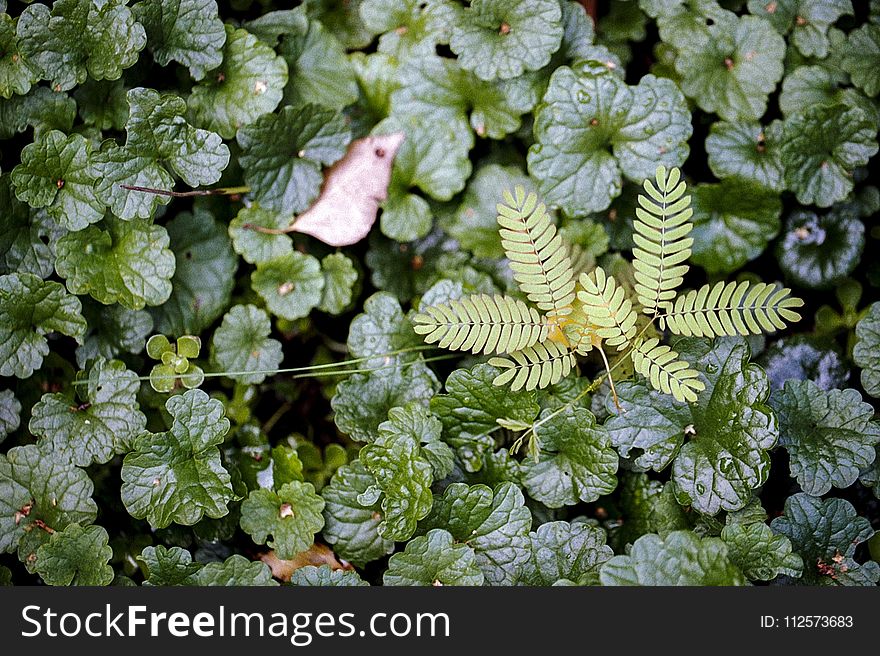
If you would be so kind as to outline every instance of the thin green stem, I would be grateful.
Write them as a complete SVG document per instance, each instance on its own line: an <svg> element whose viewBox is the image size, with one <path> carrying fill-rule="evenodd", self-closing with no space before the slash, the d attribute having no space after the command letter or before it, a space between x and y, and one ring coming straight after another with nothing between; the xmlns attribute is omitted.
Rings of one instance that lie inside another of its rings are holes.
<svg viewBox="0 0 880 656"><path fill-rule="evenodd" d="M146 187L130 185L118 185L122 188L130 191L134 191L172 197L183 197L204 196L223 195L227 196L244 194L250 191L249 186L243 186L185 191L186 192L178 192Z"/></svg>

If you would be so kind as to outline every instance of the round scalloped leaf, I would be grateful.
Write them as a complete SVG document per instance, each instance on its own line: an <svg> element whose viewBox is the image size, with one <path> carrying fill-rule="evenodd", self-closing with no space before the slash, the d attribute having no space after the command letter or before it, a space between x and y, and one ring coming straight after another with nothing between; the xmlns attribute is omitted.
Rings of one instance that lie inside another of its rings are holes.
<svg viewBox="0 0 880 656"><path fill-rule="evenodd" d="M771 528L776 532L786 536L791 540L795 552L802 556L804 564L803 576L794 583L811 585L875 586L880 580L880 564L871 561L861 564L854 560L857 546L874 536L874 530L868 520L858 516L854 508L847 500L833 498L823 500L804 493L799 493L786 499L783 515L771 521Z"/></svg>
<svg viewBox="0 0 880 656"><path fill-rule="evenodd" d="M841 104L851 107L857 107L876 120L880 113L880 108L861 92L848 86L848 77L841 70L816 65L816 66L798 66L784 78L778 102L780 109L785 117L800 113L807 107L814 105L828 105Z"/></svg>
<svg viewBox="0 0 880 656"><path fill-rule="evenodd" d="M694 228L690 235L694 240L691 261L702 267L711 275L721 275L731 273L762 254L769 243L779 233L782 205L778 195L764 187L735 178L727 178L719 184L701 184L693 187L692 198Z"/></svg>
<svg viewBox="0 0 880 656"><path fill-rule="evenodd" d="M68 290L77 294L89 294L103 304L117 303L136 311L148 305L160 305L168 299L172 291L171 279L175 272L174 256L169 247L170 239L165 227L153 224L145 220L123 221L110 215L99 225L90 226L83 230L69 233L58 240L56 247L56 272L66 280Z"/></svg>
<svg viewBox="0 0 880 656"><path fill-rule="evenodd" d="M44 335L51 332L58 332L81 341L86 329L86 322L81 313L82 306L78 298L66 292L62 285L53 281L44 281L30 273L13 273L0 277L0 376L15 376L19 378L28 378L42 365L44 357L49 354L49 345Z"/></svg>
<svg viewBox="0 0 880 656"><path fill-rule="evenodd" d="M316 494L313 485L299 481L291 481L281 486L276 492L263 488L252 491L246 500L242 501L240 525L242 529L252 537L257 544L265 544L276 551L277 556L282 559L290 559L309 548L314 541L314 535L324 527L323 511L325 504L324 500ZM267 542L269 534L273 538Z"/></svg>
<svg viewBox="0 0 880 656"><path fill-rule="evenodd" d="M106 463L116 454L125 452L146 427L146 418L140 410L137 400L140 383L135 373L126 369L124 363L116 360L106 361L100 358L86 375L78 378L84 384L77 386L78 398L58 393L45 394L33 408L28 428L36 436L40 438L39 444L59 454L79 466L88 466L94 463Z"/></svg>
<svg viewBox="0 0 880 656"><path fill-rule="evenodd" d="M738 513L729 514L727 524L722 530L720 536L727 546L729 559L752 581L769 581L780 575L799 577L803 570L803 562L800 556L792 552L792 544L788 538L773 531L764 521L766 517L762 511L759 521L742 521L737 517Z"/></svg>
<svg viewBox="0 0 880 656"><path fill-rule="evenodd" d="M463 69L472 71L482 80L509 79L517 77L527 71L538 70L550 62L551 55L559 49L563 34L561 7L558 0L473 0L470 5L452 14L451 33L449 42L450 48L458 57L458 62Z"/></svg>
<svg viewBox="0 0 880 656"><path fill-rule="evenodd" d="M789 40L804 56L824 58L828 55L829 46L828 31L841 16L854 14L851 0L749 0L748 9L752 14L767 19L781 35L789 34Z"/></svg>
<svg viewBox="0 0 880 656"><path fill-rule="evenodd" d="M323 258L321 266L325 282L320 305L318 307L321 311L336 315L340 314L349 307L354 299L356 287L359 291L359 274L351 259L342 253L333 253Z"/></svg>
<svg viewBox="0 0 880 656"><path fill-rule="evenodd" d="M611 493L617 486L618 457L604 426L597 426L595 418L587 409L568 407L560 413L548 418L550 411L545 410L541 417L547 420L535 427L534 439L538 441L540 452L539 460L526 459L521 464L523 484L530 497L551 508L576 504L580 501L593 502L601 496Z"/></svg>
<svg viewBox="0 0 880 656"><path fill-rule="evenodd" d="M805 210L797 210L788 217L784 237L777 243L776 253L779 264L787 280L799 286L814 289L830 289L840 282L853 271L858 264L865 244L864 223L846 206L840 206L821 216Z"/></svg>
<svg viewBox="0 0 880 656"><path fill-rule="evenodd" d="M289 215L305 211L318 196L323 180L320 164L331 165L343 156L351 136L342 115L316 105L305 105L297 107L285 106L276 114L263 115L251 124L243 127L237 132L237 140L242 149L239 161L245 173L245 180L256 200L269 209Z"/></svg>
<svg viewBox="0 0 880 656"><path fill-rule="evenodd" d="M782 125L781 121L773 121L766 129L756 122L743 121L731 122L720 121L713 124L705 143L709 166L715 176L719 178L736 177L758 184L778 192L783 190L783 171L778 146Z"/></svg>
<svg viewBox="0 0 880 656"><path fill-rule="evenodd" d="M599 583L599 568L613 556L613 551L605 543L606 535L603 529L579 522L571 523L562 521L544 523L534 532L530 533L530 556L524 565L518 584L537 586L562 585L595 585Z"/></svg>
<svg viewBox="0 0 880 656"><path fill-rule="evenodd" d="M434 52L435 46L439 43L448 43L453 15L457 8L444 0L363 0L360 6L360 15L366 28L372 32L380 35L378 49L380 53L391 55L401 62Z"/></svg>
<svg viewBox="0 0 880 656"><path fill-rule="evenodd" d="M232 240L234 250L248 263L256 264L285 256L293 252L293 242L288 234L271 234L259 231L255 228L267 228L275 230L282 230L289 227L292 217L261 207L257 202L249 207L243 207L229 224L229 233Z"/></svg>
<svg viewBox="0 0 880 656"><path fill-rule="evenodd" d="M106 306L87 299L83 307L83 315L86 319L88 326L82 345L77 348L76 355L77 365L83 369L90 360L100 357L112 359L124 353L137 354L143 351L147 337L153 331L153 320L148 312L130 310L119 305Z"/></svg>
<svg viewBox="0 0 880 656"><path fill-rule="evenodd" d="M73 94L76 102L76 109L85 124L102 131L117 130L122 130L128 118L129 110L126 95L126 88L123 80L107 81L96 81L90 79L75 90Z"/></svg>
<svg viewBox="0 0 880 656"><path fill-rule="evenodd" d="M273 580L271 571L266 564L258 561L252 561L239 554L234 554L222 562L210 562L202 566L194 576L191 585L196 586L277 586L277 582Z"/></svg>
<svg viewBox="0 0 880 656"><path fill-rule="evenodd" d="M781 158L784 167L786 187L795 193L800 203L827 207L845 198L853 189L853 172L855 168L865 165L878 150L876 126L869 115L858 108L838 104L811 106L802 113L789 117L784 121L780 145Z"/></svg>
<svg viewBox="0 0 880 656"><path fill-rule="evenodd" d="M484 576L477 564L475 551L466 544L455 543L452 534L442 529L432 529L426 535L414 538L407 543L405 549L392 555L388 562L388 567L383 576L384 584L390 586L437 586L444 585L467 586L481 586L484 582Z"/></svg>
<svg viewBox="0 0 880 656"><path fill-rule="evenodd" d="M224 414L224 405L200 390L189 390L180 395L170 397L164 406L173 418L171 430L160 433L146 432L137 440L133 451L125 456L121 471L122 485L121 498L130 515L139 519L147 519L153 528L164 528L173 522L189 526L193 525L206 515L212 518L222 517L228 513L227 503L234 498L230 475L222 465L218 445L222 443L230 425Z"/></svg>
<svg viewBox="0 0 880 656"><path fill-rule="evenodd" d="M369 586L369 583L360 578L357 572L353 570L332 569L330 565L325 564L320 566L306 565L295 570L290 579L290 585L304 587L350 587Z"/></svg>
<svg viewBox="0 0 880 656"><path fill-rule="evenodd" d="M324 285L324 280L320 267L320 262L314 257L294 250L287 254L258 264L251 276L252 287L264 300L270 312L279 317L289 320L295 320L307 316L313 308L320 304Z"/></svg>
<svg viewBox="0 0 880 656"><path fill-rule="evenodd" d="M109 537L105 529L96 525L83 527L78 524L70 524L67 528L52 534L48 542L39 547L36 553L36 571L49 586L105 586L110 584L115 574L113 568L108 564L113 555L113 551L109 545Z"/></svg>
<svg viewBox="0 0 880 656"><path fill-rule="evenodd" d="M804 491L813 496L821 496L830 491L831 487L846 488L858 479L860 471L865 469L875 460L875 447L880 441L880 427L872 422L874 411L871 405L863 402L860 393L854 389L824 391L811 381L787 381L783 389L773 394L770 400L778 418L780 437L779 444L789 452L791 473Z"/></svg>
<svg viewBox="0 0 880 656"><path fill-rule="evenodd" d="M22 54L20 45L16 36L15 20L4 12L0 16L0 52L4 53L0 61L0 97L8 99L17 94L22 95L27 94L33 85L40 77Z"/></svg>
<svg viewBox="0 0 880 656"><path fill-rule="evenodd" d="M875 302L868 307L865 313L855 327L855 333L858 340L853 350L853 360L861 369L861 383L866 392L874 397L880 397L880 302Z"/></svg>
<svg viewBox="0 0 880 656"><path fill-rule="evenodd" d="M253 305L236 305L226 313L220 326L216 329L212 341L212 358L228 377L245 384L254 384L263 382L268 375L264 372L277 369L283 358L281 342L269 337L271 330L271 322L265 311Z"/></svg>
<svg viewBox="0 0 880 656"><path fill-rule="evenodd" d="M220 134L225 139L232 139L240 127L251 123L264 114L274 111L282 99L283 90L288 80L288 71L286 62L268 46L243 29L237 29L227 24L222 66L208 73L204 80L195 86L188 100L188 105L197 123Z"/></svg>
<svg viewBox="0 0 880 656"><path fill-rule="evenodd" d="M721 539L713 537L702 538L690 531L675 531L662 538L655 534L647 534L635 541L629 554L616 556L605 562L600 571L601 584L605 586L654 586L658 585L675 586L724 586L747 585L748 581L728 555L728 547Z"/></svg>
<svg viewBox="0 0 880 656"><path fill-rule="evenodd" d="M10 434L18 429L20 422L21 404L15 396L12 390L5 389L0 392L0 444Z"/></svg>
<svg viewBox="0 0 880 656"><path fill-rule="evenodd" d="M31 273L45 279L51 276L54 270L55 246L58 238L67 232L54 221L46 211L32 212L26 203L20 201L15 197L9 174L0 177L0 273Z"/></svg>
<svg viewBox="0 0 880 656"><path fill-rule="evenodd" d="M540 192L548 204L560 206L570 216L605 210L621 192L622 176L639 182L654 175L658 163L669 167L681 165L688 155L687 141L692 133L690 114L683 96L673 81L645 75L636 86L629 86L610 72L598 72L588 62L577 68L561 67L555 70L535 118L534 133L536 142L528 152L528 172L538 180Z"/></svg>
<svg viewBox="0 0 880 656"><path fill-rule="evenodd" d="M163 586L194 585L197 574L202 567L200 563L192 563L192 556L187 550L176 546L169 548L162 545L145 547L137 558L140 563L145 577L143 586Z"/></svg>
<svg viewBox="0 0 880 656"><path fill-rule="evenodd" d="M880 26L873 24L866 24L849 33L845 44L835 53L841 57L840 66L850 74L853 84L864 92L869 97L877 96L880 91Z"/></svg>

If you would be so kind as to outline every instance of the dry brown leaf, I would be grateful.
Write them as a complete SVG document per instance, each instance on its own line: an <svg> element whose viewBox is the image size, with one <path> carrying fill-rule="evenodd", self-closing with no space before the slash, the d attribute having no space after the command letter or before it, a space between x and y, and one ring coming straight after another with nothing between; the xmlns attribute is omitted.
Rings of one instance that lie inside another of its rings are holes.
<svg viewBox="0 0 880 656"><path fill-rule="evenodd" d="M353 566L347 562L338 560L333 551L324 544L314 543L309 549L298 554L293 559L285 560L278 558L274 550L261 554L260 558L270 569L274 577L287 583L295 570L308 565L320 566L325 564L336 570L340 569L349 571L353 570Z"/></svg>
<svg viewBox="0 0 880 656"><path fill-rule="evenodd" d="M351 245L366 237L375 221L380 203L386 199L393 161L405 137L404 132L385 135L370 136L352 141L345 156L328 169L322 189L317 201L294 221L291 230L311 235L331 246Z"/></svg>

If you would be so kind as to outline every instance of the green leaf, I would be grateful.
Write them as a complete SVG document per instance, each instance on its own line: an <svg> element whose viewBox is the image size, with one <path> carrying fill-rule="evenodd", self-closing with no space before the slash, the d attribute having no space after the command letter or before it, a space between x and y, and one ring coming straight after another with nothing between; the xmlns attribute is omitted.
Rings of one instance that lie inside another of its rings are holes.
<svg viewBox="0 0 880 656"><path fill-rule="evenodd" d="M67 528L52 534L48 542L39 547L36 556L36 570L48 585L57 586L105 586L110 584L115 574L113 569L108 563L113 555L113 551L108 544L109 537L105 529L99 526L93 525L84 528L78 524L70 524Z"/></svg>
<svg viewBox="0 0 880 656"><path fill-rule="evenodd" d="M880 564L872 561L862 564L854 560L856 549L859 544L868 540L875 534L868 519L858 517L854 508L848 501L834 498L823 500L802 493L786 498L783 515L771 521L771 529L790 538L796 552L802 556L804 563L804 574L796 583L811 585L874 586L880 581Z"/></svg>
<svg viewBox="0 0 880 656"><path fill-rule="evenodd" d="M749 182L753 182L778 192L783 190L783 170L779 150L779 141L781 134L782 124L779 120L773 122L765 128L756 122L745 121L729 122L719 121L711 126L705 145L708 156L708 162L713 174L718 178L737 177Z"/></svg>
<svg viewBox="0 0 880 656"><path fill-rule="evenodd" d="M234 554L222 562L210 562L201 567L193 578L191 585L198 586L278 586L277 582L273 580L271 572L266 564L258 561L252 561L239 554Z"/></svg>
<svg viewBox="0 0 880 656"><path fill-rule="evenodd" d="M232 139L240 127L251 123L264 114L274 111L282 99L283 90L288 80L287 63L270 48L243 29L237 29L227 24L222 66L209 72L203 81L195 86L188 100L189 108L197 123L220 134L225 139Z"/></svg>
<svg viewBox="0 0 880 656"><path fill-rule="evenodd" d="M56 271L66 282L68 290L77 294L89 294L103 304L118 303L131 310L138 310L148 305L160 305L168 299L172 290L171 279L175 271L174 255L168 247L170 240L165 228L143 220L123 221L109 214L102 223L62 236L57 243Z"/></svg>
<svg viewBox="0 0 880 656"><path fill-rule="evenodd" d="M782 205L778 195L766 188L735 178L727 178L719 184L701 184L694 187L692 197L694 228L690 236L694 239L691 261L702 267L711 275L731 273L759 256L779 231Z"/></svg>
<svg viewBox="0 0 880 656"><path fill-rule="evenodd" d="M37 87L26 96L14 96L8 101L0 100L0 138L7 139L25 130L29 126L34 127L34 136L38 137L47 130L56 129L66 133L71 131L76 114L76 102L65 93L55 92L46 87Z"/></svg>
<svg viewBox="0 0 880 656"><path fill-rule="evenodd" d="M540 447L540 458L538 463L529 458L521 463L523 484L531 497L551 508L576 504L580 501L593 502L601 496L611 493L617 485L618 458L605 427L596 425L595 417L586 409L568 406L557 415L545 410L535 428L534 437Z"/></svg>
<svg viewBox="0 0 880 656"><path fill-rule="evenodd" d="M276 551L279 558L290 559L309 548L314 541L314 535L320 531L324 525L322 514L325 504L324 500L316 494L313 485L300 481L291 481L280 486L277 492L263 488L251 492L247 499L242 502L240 523L243 530L250 535L257 544L265 544ZM267 542L269 534L273 538Z"/></svg>
<svg viewBox="0 0 880 656"><path fill-rule="evenodd" d="M352 570L333 569L327 564L319 566L309 565L296 569L291 576L290 585L297 586L320 587L348 587L369 586L370 584L362 580L358 574Z"/></svg>
<svg viewBox="0 0 880 656"><path fill-rule="evenodd" d="M254 290L262 297L271 313L288 320L294 320L307 316L321 301L324 284L324 279L320 269L320 262L314 257L294 250L287 254L258 264L256 269L251 275L251 283Z"/></svg>
<svg viewBox="0 0 880 656"><path fill-rule="evenodd" d="M721 510L737 510L747 503L753 490L766 482L770 469L769 449L775 445L778 435L775 416L766 402L770 391L766 374L756 365L749 363L749 347L743 338L721 338L711 342L690 337L676 342L676 351L699 372L706 389L694 404L680 404L668 396L648 389L646 383L620 383L617 388L621 409L618 413L610 399L606 404L612 415L605 424L610 433L612 442L625 458L633 448L638 450L633 463L639 468L660 471L671 464L679 502L706 514L714 514Z"/></svg>
<svg viewBox="0 0 880 656"><path fill-rule="evenodd" d="M842 15L852 15L853 11L851 0L778 0L771 2L764 0L749 0L748 7L750 12L768 20L781 35L789 34L789 40L804 56L827 57L829 46L827 31Z"/></svg>
<svg viewBox="0 0 880 656"><path fill-rule="evenodd" d="M514 392L491 384L500 371L488 365L480 364L470 370L460 369L453 371L446 380L446 393L431 398L431 409L443 423L443 438L454 450L467 471L476 472L482 467L484 454L495 451L495 441L492 434L500 429L499 419L530 425L537 417L539 409L534 392L521 391Z"/></svg>
<svg viewBox="0 0 880 656"><path fill-rule="evenodd" d="M346 48L359 48L368 46L374 36L363 23L359 8L367 0L329 0L305 0L304 4L309 17L317 19L339 39Z"/></svg>
<svg viewBox="0 0 880 656"><path fill-rule="evenodd" d="M876 97L880 91L880 74L878 74L878 65L880 65L880 26L873 24L866 24L857 29L850 32L845 43L837 54L841 57L840 66L850 74L853 84L864 92L868 97Z"/></svg>
<svg viewBox="0 0 880 656"><path fill-rule="evenodd" d="M799 66L787 75L783 81L782 90L779 96L779 107L785 117L796 115L812 105L833 105L840 104L861 109L872 118L876 119L880 110L874 102L867 98L864 94L848 85L848 78L844 72L824 66Z"/></svg>
<svg viewBox="0 0 880 656"><path fill-rule="evenodd" d="M221 463L219 446L229 428L229 420L225 418L223 404L199 390L190 390L180 395L170 397L164 406L173 418L171 430L160 433L145 432L136 442L134 450L125 457L122 468L122 500L130 515L139 519L147 519L154 528L164 528L173 522L185 525L193 525L205 515L214 519L228 514L227 504L234 496L229 474Z"/></svg>
<svg viewBox="0 0 880 656"><path fill-rule="evenodd" d="M748 509L728 515L727 522L720 535L721 539L726 543L730 560L751 580L769 581L780 575L799 577L803 570L803 562L800 556L792 552L792 544L788 538L773 531L765 522L766 514L762 508L756 517L746 516Z"/></svg>
<svg viewBox="0 0 880 656"><path fill-rule="evenodd" d="M46 208L50 215L58 221L61 226L69 230L81 230L90 224L98 221L104 216L105 206L95 193L96 179L89 167L91 149L88 142L78 134L67 136L58 130L51 130L37 138L35 142L24 147L21 152L21 162L11 171L17 197L34 208Z"/></svg>
<svg viewBox="0 0 880 656"><path fill-rule="evenodd" d="M880 426L872 422L874 410L870 404L864 402L856 389L822 391L813 381L787 381L783 389L773 394L771 403L778 417L780 436L779 444L789 452L791 473L806 493L819 497L830 491L831 487L844 488L854 483L862 470L867 468L875 458L875 447L880 441Z"/></svg>
<svg viewBox="0 0 880 656"><path fill-rule="evenodd" d="M54 269L55 253L55 245L59 237L66 233L45 211L32 212L27 205L16 198L13 189L9 175L3 175L0 179L0 272L7 273L17 272L34 274L44 279L52 275Z"/></svg>
<svg viewBox="0 0 880 656"><path fill-rule="evenodd" d="M229 232L235 250L247 263L256 264L264 262L290 254L293 249L292 239L286 234L272 234L261 232L255 228L259 227L282 230L288 227L292 217L263 208L257 202L249 207L242 208L230 223Z"/></svg>
<svg viewBox="0 0 880 656"><path fill-rule="evenodd" d="M0 552L9 552L19 548L19 556L32 572L38 547L50 540L51 531L62 531L73 523L90 524L96 518L97 506L92 499L93 484L86 472L69 461L32 444L13 448L0 457Z"/></svg>
<svg viewBox="0 0 880 656"><path fill-rule="evenodd" d="M197 574L202 567L201 563L194 563L190 553L184 549L176 546L169 548L162 545L146 547L136 559L142 563L145 577L144 586L155 586L195 585Z"/></svg>
<svg viewBox="0 0 880 656"><path fill-rule="evenodd" d="M776 254L780 266L787 279L802 287L821 289L832 288L846 278L858 265L865 243L865 226L849 206L839 206L821 216L807 210L797 210L790 214L786 222L786 231L777 245Z"/></svg>
<svg viewBox="0 0 880 656"><path fill-rule="evenodd" d="M130 310L119 305L106 306L87 300L83 307L83 315L86 319L88 328L83 339L83 344L77 348L76 355L77 365L84 369L89 360L100 357L112 359L124 353L138 354L143 350L147 336L153 331L153 321L148 312L140 310Z"/></svg>
<svg viewBox="0 0 880 656"><path fill-rule="evenodd" d="M123 129L128 119L129 113L125 84L123 80L109 81L95 81L90 79L77 88L74 95L79 115L85 124L102 131Z"/></svg>
<svg viewBox="0 0 880 656"><path fill-rule="evenodd" d="M536 143L530 148L528 158L529 173L538 180L540 192L549 204L558 205L569 215L580 215L603 210L620 194L623 176L638 182L653 176L659 163L669 167L682 165L689 152L687 142L692 132L690 116L683 96L672 81L648 75L642 78L637 86L631 87L610 72L598 72L587 62L576 69L562 66L553 73L547 90L535 116L534 132Z"/></svg>
<svg viewBox="0 0 880 656"><path fill-rule="evenodd" d="M619 496L620 510L625 521L610 532L610 538L617 551L622 552L624 547L647 533L655 533L663 537L672 531L691 528L685 511L675 500L673 485L671 482L665 484L651 479L645 473L623 473Z"/></svg>
<svg viewBox="0 0 880 656"><path fill-rule="evenodd" d="M868 307L866 312L855 326L855 333L858 340L853 350L853 360L861 369L861 383L866 392L874 397L880 397L880 303L875 302Z"/></svg>
<svg viewBox="0 0 880 656"><path fill-rule="evenodd" d="M0 277L0 376L15 376L19 378L28 378L42 365L44 357L50 353L45 334L56 332L81 340L86 330L86 323L81 314L81 303L76 297L67 293L61 284L43 280L29 273L14 273Z"/></svg>
<svg viewBox="0 0 880 656"><path fill-rule="evenodd" d="M135 15L146 31L147 44L159 66L166 66L172 61L176 61L188 67L194 80L201 80L207 71L220 66L223 57L222 49L227 37L224 26L219 17L216 0L144 0L133 6Z"/></svg>
<svg viewBox="0 0 880 656"><path fill-rule="evenodd" d="M463 483L453 483L447 487L442 496L435 496L431 512L421 524L428 528L443 528L451 533L456 542L470 546L476 554L476 561L488 585L511 585L517 581L523 566L530 554L529 531L532 519L521 491L513 483L503 483L493 490L485 485L469 486Z"/></svg>
<svg viewBox="0 0 880 656"><path fill-rule="evenodd" d="M378 533L378 527L383 520L379 499L369 499L370 503L362 504L360 500L369 501L362 496L376 484L376 480L358 459L349 464L341 466L336 472L328 485L324 487L321 494L325 501L323 538L331 545L338 556L358 566L362 566L394 551L394 542Z"/></svg>
<svg viewBox="0 0 880 656"><path fill-rule="evenodd" d="M173 249L176 263L171 283L173 290L167 301L152 312L159 332L179 335L200 333L213 323L228 305L235 282L238 260L233 251L225 226L207 211L197 206L193 212L182 212L166 225Z"/></svg>
<svg viewBox="0 0 880 656"><path fill-rule="evenodd" d="M399 61L404 62L432 52L437 44L448 42L451 24L455 9L454 4L439 0L362 0L360 7L360 15L366 28L377 34L381 34L378 47L379 52L392 55Z"/></svg>
<svg viewBox="0 0 880 656"><path fill-rule="evenodd" d="M674 531L664 538L651 534L643 536L635 542L629 555L617 555L605 563L600 572L601 583L606 586L629 585L721 586L746 585L747 580L728 555L728 548L722 540L713 537L701 538L689 531Z"/></svg>
<svg viewBox="0 0 880 656"><path fill-rule="evenodd" d="M23 11L17 25L17 34L24 54L28 57L29 63L38 69L42 78L50 81L53 88L59 91L68 90L86 81L87 76L97 80L114 80L120 78L123 70L135 64L146 43L145 30L126 5L126 0L107 0L99 5L91 0L55 0L51 10L43 4L32 4Z"/></svg>
<svg viewBox="0 0 880 656"><path fill-rule="evenodd" d="M559 0L473 0L468 7L454 13L449 44L462 68L473 72L482 80L507 79L517 77L526 71L535 71L549 63L552 54L559 49L563 34Z"/></svg>
<svg viewBox="0 0 880 656"><path fill-rule="evenodd" d="M20 415L22 408L21 404L15 396L12 390L5 389L0 392L0 443L10 434L17 430L20 424Z"/></svg>
<svg viewBox="0 0 880 656"><path fill-rule="evenodd" d="M258 202L264 207L290 216L304 211L316 200L322 184L321 164L331 165L343 156L351 136L342 115L316 105L304 105L297 107L284 106L278 114L266 114L238 131L237 140L242 149L239 161L245 173L245 180Z"/></svg>
<svg viewBox="0 0 880 656"><path fill-rule="evenodd" d="M870 116L860 109L839 104L810 106L802 113L789 117L784 121L780 145L781 158L785 171L785 186L795 193L800 203L827 207L845 198L853 189L852 173L855 168L866 164L878 150L876 125L872 122Z"/></svg>
<svg viewBox="0 0 880 656"><path fill-rule="evenodd" d="M3 12L0 16L0 52L4 53L0 61L0 97L8 99L15 94L23 95L29 92L33 83L37 81L39 77L34 69L22 55L20 45L16 36L16 21L8 15Z"/></svg>
<svg viewBox="0 0 880 656"><path fill-rule="evenodd" d="M484 581L484 576L477 564L475 551L466 544L454 543L453 536L443 529L432 529L426 535L414 538L407 543L404 551L396 553L389 559L388 568L383 576L384 585L393 586L438 586L442 585L471 586L481 586Z"/></svg>
<svg viewBox="0 0 880 656"><path fill-rule="evenodd" d="M41 400L33 407L29 424L29 431L40 438L39 446L50 449L79 466L86 466L96 463L106 463L116 454L126 451L146 426L146 418L139 408L136 397L141 385L136 374L126 369L124 363L116 360L107 361L100 358L86 375L81 376L77 399L58 393L44 394Z"/></svg>
<svg viewBox="0 0 880 656"><path fill-rule="evenodd" d="M333 253L323 258L321 265L324 281L321 303L317 306L321 311L336 315L340 314L348 308L353 302L359 276L358 272L351 259L342 253Z"/></svg>
<svg viewBox="0 0 880 656"><path fill-rule="evenodd" d="M401 436L413 440L421 446L420 457L431 465L434 480L438 481L449 475L454 467L454 454L448 445L441 440L442 424L427 408L415 401L406 406L393 408L388 412L388 420L379 425L379 437L383 439L392 436Z"/></svg>
<svg viewBox="0 0 880 656"><path fill-rule="evenodd" d="M525 563L519 583L523 585L598 585L600 567L613 556L613 551L605 544L606 534L602 529L580 522L570 523L562 521L543 523L536 531L529 534L531 545L529 560Z"/></svg>
<svg viewBox="0 0 880 656"><path fill-rule="evenodd" d="M235 306L225 315L221 324L215 332L212 341L212 358L227 376L241 383L250 384L262 383L268 375L264 372L277 369L283 358L281 342L269 337L271 330L271 322L265 311L251 304Z"/></svg>

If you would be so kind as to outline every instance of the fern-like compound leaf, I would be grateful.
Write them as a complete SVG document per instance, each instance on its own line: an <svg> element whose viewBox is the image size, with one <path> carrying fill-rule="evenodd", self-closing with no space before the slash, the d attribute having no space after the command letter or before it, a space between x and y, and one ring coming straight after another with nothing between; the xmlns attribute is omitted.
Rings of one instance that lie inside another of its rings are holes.
<svg viewBox="0 0 880 656"><path fill-rule="evenodd" d="M511 390L516 391L524 388L529 391L539 388L545 388L556 383L569 374L576 363L575 355L564 345L549 340L521 350L513 352L506 357L494 357L489 360L489 364L503 370L493 381L493 385L500 386L511 382Z"/></svg>
<svg viewBox="0 0 880 656"><path fill-rule="evenodd" d="M576 295L583 305L583 312L591 324L596 327L595 333L609 346L616 347L618 351L625 349L636 334L637 313L632 309L632 303L626 296L625 289L616 283L615 279L607 274L600 266L591 274L581 274L579 281L582 288Z"/></svg>
<svg viewBox="0 0 880 656"><path fill-rule="evenodd" d="M706 387L698 377L698 372L690 367L686 361L678 359L678 353L666 345L660 344L658 339L654 338L637 342L634 346L632 352L632 359L635 370L644 376L653 388L666 394L671 394L677 400L681 402L696 402L698 392L703 391Z"/></svg>
<svg viewBox="0 0 880 656"><path fill-rule="evenodd" d="M661 324L677 335L708 337L759 334L784 329L787 323L798 322L801 317L794 309L803 306L803 300L790 295L792 290L765 283L751 283L747 281L726 283L722 281L712 285L707 285L677 297L673 307L667 314L661 317Z"/></svg>
<svg viewBox="0 0 880 656"><path fill-rule="evenodd" d="M549 329L541 315L518 299L497 295L477 294L433 306L424 307L423 312L414 317L414 331L422 336L427 343L438 343L438 347L477 353L504 353L522 350L546 339Z"/></svg>
<svg viewBox="0 0 880 656"><path fill-rule="evenodd" d="M686 194L686 183L680 180L680 171L676 167L666 171L665 167L659 166L656 172L656 184L649 179L644 182L645 194L639 194L633 238L635 244L633 251L637 296L646 314L654 314L669 309L675 296L675 289L680 286L689 267L684 263L691 255L692 238L687 237L693 226L690 220L693 212L690 206L690 196Z"/></svg>
<svg viewBox="0 0 880 656"><path fill-rule="evenodd" d="M558 316L568 315L575 295L575 282L567 247L552 221L543 203L538 204L535 193L526 194L522 187L517 186L512 194L508 191L504 192L504 203L497 205L500 236L514 276L522 291L540 309Z"/></svg>

